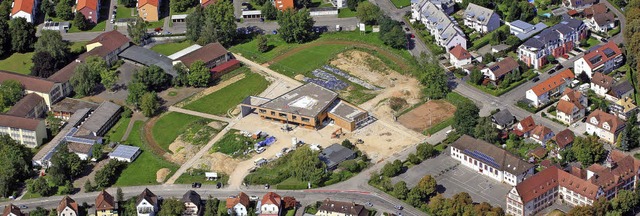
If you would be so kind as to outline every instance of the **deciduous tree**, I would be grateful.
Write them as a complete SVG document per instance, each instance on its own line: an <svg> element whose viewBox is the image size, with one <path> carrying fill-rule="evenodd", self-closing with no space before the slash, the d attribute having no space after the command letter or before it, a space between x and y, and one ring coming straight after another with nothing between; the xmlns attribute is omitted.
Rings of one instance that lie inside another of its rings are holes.
<svg viewBox="0 0 640 216"><path fill-rule="evenodd" d="M431 144L426 143L422 143L417 145L417 152L416 150L417 155L420 159L425 160L434 156L437 152Z"/></svg>
<svg viewBox="0 0 640 216"><path fill-rule="evenodd" d="M275 7L275 6L271 1L267 1L263 4L262 11L261 10L263 18L269 20L275 20L277 19L278 11Z"/></svg>
<svg viewBox="0 0 640 216"><path fill-rule="evenodd" d="M4 80L0 85L0 108L4 109L4 108L12 106L22 98L24 94L24 86L19 82L15 80Z"/></svg>
<svg viewBox="0 0 640 216"><path fill-rule="evenodd" d="M475 104L471 103L465 103L464 105L458 106L454 114L454 122L452 126L458 133L463 134L473 134L476 125L479 117L479 109Z"/></svg>
<svg viewBox="0 0 640 216"><path fill-rule="evenodd" d="M158 99L157 94L154 92L148 92L143 95L141 99L141 103L140 107L142 112L144 116L149 117L154 116L157 112L160 107L160 103Z"/></svg>
<svg viewBox="0 0 640 216"><path fill-rule="evenodd" d="M29 192L41 195L42 196L51 196L55 192L55 188L52 187L48 184L46 179L42 177L39 177L35 179L31 179L27 180L27 188Z"/></svg>
<svg viewBox="0 0 640 216"><path fill-rule="evenodd" d="M296 10L290 8L278 14L277 20L280 27L279 27L278 31L282 39L288 43L302 43L307 42L313 39L314 34L312 30L313 26L315 22L309 14L309 10L305 9L296 11Z"/></svg>
<svg viewBox="0 0 640 216"><path fill-rule="evenodd" d="M377 23L377 19L382 15L382 12L378 6L366 1L363 2L359 3L357 7L356 14L357 18L362 22L368 24L373 24Z"/></svg>
<svg viewBox="0 0 640 216"><path fill-rule="evenodd" d="M168 86L170 79L169 75L168 75L159 67L155 65L152 65L148 67L144 67L140 69L134 74L133 81L136 82L143 83L147 91L158 91L163 89Z"/></svg>
<svg viewBox="0 0 640 216"><path fill-rule="evenodd" d="M89 21L82 13L78 11L78 12L75 13L75 16L73 21L73 25L75 25L79 30L84 31L90 28L91 27L91 23Z"/></svg>
<svg viewBox="0 0 640 216"><path fill-rule="evenodd" d="M43 208L38 206L37 208L36 206L36 209L30 212L29 211L29 216L47 216L49 214L47 210Z"/></svg>
<svg viewBox="0 0 640 216"><path fill-rule="evenodd" d="M113 184L114 184L121 172L124 168L126 165L126 163L116 160L109 160L109 161L103 168L98 171L97 172L94 178L96 188L103 189L109 187Z"/></svg>
<svg viewBox="0 0 640 216"><path fill-rule="evenodd" d="M182 202L178 200L173 198L168 198L170 199L164 199L164 200L162 204L161 209L158 214L160 216L170 216L181 215L184 210L185 210L185 206Z"/></svg>
<svg viewBox="0 0 640 216"><path fill-rule="evenodd" d="M302 147L304 148L299 148L295 151L292 154L290 162L291 171L294 177L300 181L311 182L312 184L316 184L323 181L326 177L326 165L319 158L319 152L315 152L307 147Z"/></svg>
<svg viewBox="0 0 640 216"><path fill-rule="evenodd" d="M406 182L402 181L398 181L393 187L393 189L392 194L397 198L401 200L403 200L407 198L407 194L408 194L410 190L408 188Z"/></svg>
<svg viewBox="0 0 640 216"><path fill-rule="evenodd" d="M35 28L33 24L28 22L23 17L19 17L15 18L12 18L9 23L9 27L11 42L11 47L13 51L22 53L30 51L33 47L33 44L36 38L35 33L36 33Z"/></svg>
<svg viewBox="0 0 640 216"><path fill-rule="evenodd" d="M10 53L11 51L11 40L10 42L11 36L8 21L5 19L0 18L0 56L6 55ZM7 1L2 1L4 2L0 3L0 8L5 2L9 2Z"/></svg>
<svg viewBox="0 0 640 216"><path fill-rule="evenodd" d="M603 144L599 142L597 137L593 136L589 136L585 138L583 137L576 137L572 146L571 149L577 160L582 163L583 166L589 166L594 163L600 161L606 157L606 151L604 148Z"/></svg>
<svg viewBox="0 0 640 216"><path fill-rule="evenodd" d="M217 1L217 2L207 7L204 12L204 25L199 38L197 42L202 45L214 42L218 42L225 46L229 46L233 42L236 35L237 25L235 21L234 10L233 6L230 1Z"/></svg>
<svg viewBox="0 0 640 216"><path fill-rule="evenodd" d="M188 77L188 82L190 86L197 87L207 87L211 78L211 73L203 61L198 60L192 64L187 77Z"/></svg>
<svg viewBox="0 0 640 216"><path fill-rule="evenodd" d="M32 58L33 65L30 70L31 70L31 75L33 76L37 76L42 78L46 78L52 75L56 72L58 71L57 65L58 61L54 58L47 52L35 52L35 53Z"/></svg>
<svg viewBox="0 0 640 216"><path fill-rule="evenodd" d="M126 100L127 104L134 106L136 109L140 107L140 104L142 96L147 92L147 88L146 87L143 83L139 82L130 82L127 88L128 95Z"/></svg>
<svg viewBox="0 0 640 216"><path fill-rule="evenodd" d="M448 78L443 69L436 64L430 63L421 65L424 71L421 78L420 77L420 82L425 86L423 89L424 96L429 99L440 99L445 98L447 94L451 91L448 85Z"/></svg>
<svg viewBox="0 0 640 216"><path fill-rule="evenodd" d="M47 173L50 175L49 181L50 179L54 185L62 186L65 182L69 181L78 176L83 172L86 164L86 162L79 158L79 156L72 152L68 151L68 146L66 142L59 145L58 149L61 149L54 153L50 161L52 164Z"/></svg>
<svg viewBox="0 0 640 216"><path fill-rule="evenodd" d="M214 216L218 215L218 209L219 201L217 198L213 198L213 200L210 196L209 199L207 199L205 207L204 216Z"/></svg>
<svg viewBox="0 0 640 216"><path fill-rule="evenodd" d="M96 85L100 80L100 75L103 71L107 70L107 66L105 61L101 58L96 56L91 56L86 58L84 62L78 65L75 69L75 71L70 80L74 90L78 95L82 96L86 96L91 95L94 91Z"/></svg>
<svg viewBox="0 0 640 216"><path fill-rule="evenodd" d="M192 41L196 41L200 38L200 34L202 29L202 23L203 25L205 19L204 16L204 11L203 7L196 7L196 8L192 13L188 15L186 19L186 23L187 27L186 34L187 39Z"/></svg>
<svg viewBox="0 0 640 216"><path fill-rule="evenodd" d="M113 91L114 87L118 80L118 71L116 70L112 70L106 69L108 70L104 70L100 71L100 76L101 84L109 91Z"/></svg>
<svg viewBox="0 0 640 216"><path fill-rule="evenodd" d="M483 75L478 68L473 68L470 74L469 78L469 82L473 83L471 84L477 84L475 85L481 84L481 83L483 79Z"/></svg>
<svg viewBox="0 0 640 216"><path fill-rule="evenodd" d="M496 127L494 127L490 117L484 117L480 118L474 130L474 137L485 141L491 143L497 143L499 140L499 132Z"/></svg>
<svg viewBox="0 0 640 216"><path fill-rule="evenodd" d="M127 25L127 31L130 38L133 43L140 44L146 39L147 35L147 31L148 23L141 18L142 17L137 17L135 23L129 22Z"/></svg>
<svg viewBox="0 0 640 216"><path fill-rule="evenodd" d="M70 0L59 0L55 8L56 14L57 17L62 19L65 20L71 20L74 18L74 14L72 8L75 2Z"/></svg>
<svg viewBox="0 0 640 216"><path fill-rule="evenodd" d="M257 41L257 43L258 51L262 53L267 52L269 50L268 41L266 37L267 36L262 35L258 35L256 39Z"/></svg>

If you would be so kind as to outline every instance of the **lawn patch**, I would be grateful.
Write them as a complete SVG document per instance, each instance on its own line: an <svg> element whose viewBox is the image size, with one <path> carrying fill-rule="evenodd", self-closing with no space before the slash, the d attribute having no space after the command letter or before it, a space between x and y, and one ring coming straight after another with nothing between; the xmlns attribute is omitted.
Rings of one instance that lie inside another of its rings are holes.
<svg viewBox="0 0 640 216"><path fill-rule="evenodd" d="M193 42L188 40L183 40L185 41L178 42L159 44L154 46L150 49L160 54L167 56L171 55L179 51L192 45L193 45Z"/></svg>
<svg viewBox="0 0 640 216"><path fill-rule="evenodd" d="M153 140L154 139L158 145L166 151L169 151L169 146L177 137L185 132L189 127L193 123L197 121L205 121L206 124L210 120L199 117L191 115L180 113L174 112L170 112L166 114L161 116L154 125L152 129Z"/></svg>
<svg viewBox="0 0 640 216"><path fill-rule="evenodd" d="M258 51L257 40L252 40L246 43L236 45L228 49L232 52L241 54L244 57L252 60L258 63L264 63L288 51L294 47L298 46L300 44L289 44L282 40L279 35L266 35L268 40L268 44L271 48L266 52L262 53Z"/></svg>
<svg viewBox="0 0 640 216"><path fill-rule="evenodd" d="M129 124L131 119L129 118L121 118L109 131L106 136L110 143L111 142L120 142Z"/></svg>
<svg viewBox="0 0 640 216"><path fill-rule="evenodd" d="M142 127L144 122L140 121L136 121L128 138L125 143L135 146L140 147L142 151L136 160L128 165L126 169L124 169L115 184L115 186L125 186L148 185L154 185L159 184L156 180L156 173L159 169L168 168L173 173L178 167L177 165L165 160L160 156L153 154L151 150L142 139Z"/></svg>
<svg viewBox="0 0 640 216"><path fill-rule="evenodd" d="M268 87L269 83L265 78L258 74L254 73L246 73L246 77L219 90L187 104L182 108L215 115L226 115L227 111L234 108L248 96L259 94Z"/></svg>
<svg viewBox="0 0 640 216"><path fill-rule="evenodd" d="M124 18L136 18L135 13L135 8L128 8L121 4L119 4L117 5L116 14L116 20ZM135 15L132 15L132 11L133 13Z"/></svg>
<svg viewBox="0 0 640 216"><path fill-rule="evenodd" d="M339 8L338 18L344 18L355 17L357 13L355 12L357 11L353 11L348 8L341 8L340 10Z"/></svg>
<svg viewBox="0 0 640 216"><path fill-rule="evenodd" d="M255 140L249 137L247 137L239 133L239 130L232 129L224 135L222 139L215 143L210 150L211 153L215 152L219 152L234 157L234 158L245 155L244 152L249 149L253 148L253 144L260 140Z"/></svg>
<svg viewBox="0 0 640 216"><path fill-rule="evenodd" d="M411 1L409 0L391 0L391 1L394 5L395 7L399 9L402 8L409 6L411 3Z"/></svg>
<svg viewBox="0 0 640 216"><path fill-rule="evenodd" d="M309 75L312 70L319 68L327 63L327 61L335 56L339 53L347 50L348 49L345 45L337 44L333 45L329 44L330 45L318 46L314 46L300 51L295 54L272 64L268 67L288 76L293 77L298 74Z"/></svg>
<svg viewBox="0 0 640 216"><path fill-rule="evenodd" d="M32 58L34 54L34 52L29 52L25 53L14 53L8 57L2 60L0 60L0 70L8 71L10 72L14 72L27 75L30 74L30 69L33 65Z"/></svg>

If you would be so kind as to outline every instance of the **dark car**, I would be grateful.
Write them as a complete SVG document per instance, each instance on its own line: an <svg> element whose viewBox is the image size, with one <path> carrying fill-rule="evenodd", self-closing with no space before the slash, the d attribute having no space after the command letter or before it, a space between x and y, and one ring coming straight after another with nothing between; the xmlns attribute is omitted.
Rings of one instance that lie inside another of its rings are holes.
<svg viewBox="0 0 640 216"><path fill-rule="evenodd" d="M548 74L552 74L556 72L556 69L552 69L548 71Z"/></svg>
<svg viewBox="0 0 640 216"><path fill-rule="evenodd" d="M404 25L405 25L407 24L403 21L399 24Z"/></svg>
<svg viewBox="0 0 640 216"><path fill-rule="evenodd" d="M201 183L197 182L193 182L195 183L192 183L192 188L201 188Z"/></svg>
<svg viewBox="0 0 640 216"><path fill-rule="evenodd" d="M411 30L407 27L406 26L405 31L409 31Z"/></svg>
<svg viewBox="0 0 640 216"><path fill-rule="evenodd" d="M222 183L218 182L216 185L216 188L219 189L222 187Z"/></svg>
<svg viewBox="0 0 640 216"><path fill-rule="evenodd" d="M531 80L534 82L536 82L540 80L539 77L536 77Z"/></svg>
<svg viewBox="0 0 640 216"><path fill-rule="evenodd" d="M603 42L607 42L609 41L605 38L602 38L601 41Z"/></svg>

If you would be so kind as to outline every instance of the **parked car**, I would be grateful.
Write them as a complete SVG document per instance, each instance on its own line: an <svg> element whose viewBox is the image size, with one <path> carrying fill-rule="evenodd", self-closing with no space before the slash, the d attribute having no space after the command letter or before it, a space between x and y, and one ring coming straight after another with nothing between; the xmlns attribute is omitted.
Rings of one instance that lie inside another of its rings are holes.
<svg viewBox="0 0 640 216"><path fill-rule="evenodd" d="M394 207L397 209L400 210L404 209L403 208L403 206L402 205L398 205Z"/></svg>
<svg viewBox="0 0 640 216"><path fill-rule="evenodd" d="M256 149L256 153L259 154L263 153L266 149L263 147L258 147L260 148Z"/></svg>
<svg viewBox="0 0 640 216"><path fill-rule="evenodd" d="M259 199L258 196L252 195L250 197L251 202L252 201L257 201Z"/></svg>
<svg viewBox="0 0 640 216"><path fill-rule="evenodd" d="M115 19L111 18L113 19L110 19L110 23L114 24L115 23Z"/></svg>
<svg viewBox="0 0 640 216"><path fill-rule="evenodd" d="M556 69L552 69L548 71L548 74L552 74L556 72Z"/></svg>
<svg viewBox="0 0 640 216"><path fill-rule="evenodd" d="M534 82L536 82L540 80L539 77L536 77L531 80Z"/></svg>
<svg viewBox="0 0 640 216"><path fill-rule="evenodd" d="M407 27L405 27L405 31L409 31L411 30Z"/></svg>
<svg viewBox="0 0 640 216"><path fill-rule="evenodd" d="M606 43L607 42L609 41L605 38L601 38L601 41Z"/></svg>
<svg viewBox="0 0 640 216"><path fill-rule="evenodd" d="M219 181L216 185L216 188L219 189L223 186L222 185Z"/></svg>
<svg viewBox="0 0 640 216"><path fill-rule="evenodd" d="M26 209L29 207L25 205L20 205L19 208L22 209Z"/></svg>
<svg viewBox="0 0 640 216"><path fill-rule="evenodd" d="M192 188L201 188L202 184L201 186L201 183L197 182L193 182L195 183L192 183Z"/></svg>

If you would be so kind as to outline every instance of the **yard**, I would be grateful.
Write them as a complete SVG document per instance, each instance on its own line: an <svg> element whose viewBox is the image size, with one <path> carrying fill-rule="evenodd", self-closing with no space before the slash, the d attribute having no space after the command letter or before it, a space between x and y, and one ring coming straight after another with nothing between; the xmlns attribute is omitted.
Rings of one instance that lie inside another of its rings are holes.
<svg viewBox="0 0 640 216"><path fill-rule="evenodd" d="M244 99L248 96L259 94L268 87L269 83L265 78L260 75L255 73L247 72L245 78L242 79L221 89L203 97L195 101L193 101L184 106L183 108L215 115L226 115L228 111L234 108Z"/></svg>
<svg viewBox="0 0 640 216"><path fill-rule="evenodd" d="M492 33L488 33L477 39L471 40L469 41L472 43L471 48L468 49L470 50L477 50L490 43L490 41L493 36L493 34ZM504 31L509 32L509 27L508 25L504 25L493 31L491 32L494 32L500 30Z"/></svg>
<svg viewBox="0 0 640 216"><path fill-rule="evenodd" d="M115 186L125 186L148 185L160 184L156 181L157 177L156 174L158 170L166 168L170 171L167 176L174 172L178 167L177 165L167 161L160 156L153 154L150 148L142 139L142 127L144 122L140 121L136 121L126 142L124 143L131 145L136 146L141 148L142 152L135 161L128 165L122 172L115 184Z"/></svg>
<svg viewBox="0 0 640 216"><path fill-rule="evenodd" d="M340 10L339 8L338 18L342 18L355 17L356 15L356 11L352 11L348 8L341 8Z"/></svg>
<svg viewBox="0 0 640 216"><path fill-rule="evenodd" d="M391 1L394 5L395 7L401 9L399 8L403 8L411 5L411 1L409 0L391 0Z"/></svg>
<svg viewBox="0 0 640 216"><path fill-rule="evenodd" d="M153 138L160 147L166 151L170 153L169 146L178 136L184 133L191 124L197 121L201 120L205 120L208 122L210 120L199 117L175 112L170 112L165 114L158 118L157 122L153 125L152 132Z"/></svg>
<svg viewBox="0 0 640 216"><path fill-rule="evenodd" d="M2 60L0 60L0 70L1 70L23 74L30 74L30 69L33 65L32 58L34 54L34 52L29 52L25 53L15 53L8 57Z"/></svg>
<svg viewBox="0 0 640 216"><path fill-rule="evenodd" d="M222 139L215 143L209 151L211 153L218 152L226 154L235 158L241 156L245 156L244 151L246 151L253 148L253 144L259 140L255 140L249 137L246 137L239 133L239 130L232 129L224 135Z"/></svg>
<svg viewBox="0 0 640 216"><path fill-rule="evenodd" d="M587 42L587 46L583 48L586 48L584 49L588 50L593 47L599 44L600 42L599 40L593 37L589 37L587 41L585 42Z"/></svg>
<svg viewBox="0 0 640 216"><path fill-rule="evenodd" d="M106 27L106 22L109 20L101 20L91 28L84 31L82 31L76 26L72 24L68 31L68 33L87 32L94 32L105 31Z"/></svg>
<svg viewBox="0 0 640 216"><path fill-rule="evenodd" d="M119 142L121 141L131 119L129 118L121 118L109 131L106 135L109 141L110 142Z"/></svg>
<svg viewBox="0 0 640 216"><path fill-rule="evenodd" d="M167 56L171 55L194 44L193 42L188 40L183 40L185 41L160 44L154 46L150 49L160 54Z"/></svg>
<svg viewBox="0 0 640 216"><path fill-rule="evenodd" d="M241 54L244 57L252 60L259 63L264 63L288 51L299 44L288 44L277 35L265 35L268 39L268 44L271 48L267 52L261 53L258 51L257 44L257 40L252 40L246 43L236 45L228 49L232 52Z"/></svg>
<svg viewBox="0 0 640 216"><path fill-rule="evenodd" d="M137 17L135 15L135 8L128 8L121 4L119 4L117 5L116 14L116 20L124 18L133 18ZM134 15L132 15L133 13Z"/></svg>

